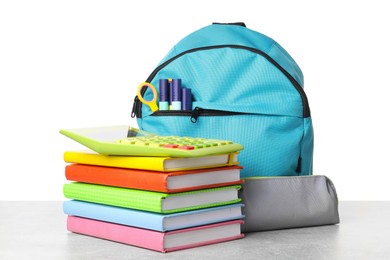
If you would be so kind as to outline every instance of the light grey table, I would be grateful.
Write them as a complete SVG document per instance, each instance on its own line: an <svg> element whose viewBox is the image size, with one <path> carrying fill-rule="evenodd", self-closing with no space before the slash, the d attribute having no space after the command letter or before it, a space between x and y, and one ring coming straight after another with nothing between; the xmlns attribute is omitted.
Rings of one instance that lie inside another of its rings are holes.
<svg viewBox="0 0 390 260"><path fill-rule="evenodd" d="M390 202L340 202L339 208L341 221L339 225L284 230L252 233L246 234L245 238L239 240L168 253L161 253L104 240L71 233L66 230L66 216L62 211L62 202L4 202L0 203L0 259L134 259L242 259L362 259L390 259Z"/></svg>

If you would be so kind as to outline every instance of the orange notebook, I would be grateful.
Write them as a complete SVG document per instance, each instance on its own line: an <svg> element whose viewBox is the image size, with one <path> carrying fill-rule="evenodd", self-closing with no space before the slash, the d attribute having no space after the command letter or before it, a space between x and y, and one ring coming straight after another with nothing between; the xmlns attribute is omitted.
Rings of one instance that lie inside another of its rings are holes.
<svg viewBox="0 0 390 260"><path fill-rule="evenodd" d="M152 171L110 167L79 164L70 164L65 167L65 175L67 180L81 182L126 188L154 191L168 193L172 193L218 187L239 184L241 184L240 175L241 166L233 166L194 170L167 172Z"/></svg>

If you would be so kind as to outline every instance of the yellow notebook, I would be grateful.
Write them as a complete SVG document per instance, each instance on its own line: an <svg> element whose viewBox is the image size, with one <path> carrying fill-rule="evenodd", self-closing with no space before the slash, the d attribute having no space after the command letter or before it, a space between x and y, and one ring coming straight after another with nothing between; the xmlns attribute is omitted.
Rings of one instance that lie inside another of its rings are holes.
<svg viewBox="0 0 390 260"><path fill-rule="evenodd" d="M104 155L96 153L92 151L66 151L64 154L64 161L70 163L76 163L93 165L126 168L160 171L175 171L210 168L235 165L239 165L238 158L238 152L233 152L224 154L204 156L202 157L178 158L168 157L152 157L130 156L126 156Z"/></svg>

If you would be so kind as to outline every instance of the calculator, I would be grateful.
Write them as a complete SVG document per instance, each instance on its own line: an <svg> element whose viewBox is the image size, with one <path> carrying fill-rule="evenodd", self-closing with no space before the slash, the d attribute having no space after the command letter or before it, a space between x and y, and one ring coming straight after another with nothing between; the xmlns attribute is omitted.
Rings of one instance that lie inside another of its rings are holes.
<svg viewBox="0 0 390 260"><path fill-rule="evenodd" d="M180 157L196 157L234 152L242 150L243 146L241 144L226 140L177 136L162 136L151 133L132 127L124 125L109 126L69 129L61 129L60 133L72 139L94 151L101 154L110 155L139 156L157 156Z"/></svg>

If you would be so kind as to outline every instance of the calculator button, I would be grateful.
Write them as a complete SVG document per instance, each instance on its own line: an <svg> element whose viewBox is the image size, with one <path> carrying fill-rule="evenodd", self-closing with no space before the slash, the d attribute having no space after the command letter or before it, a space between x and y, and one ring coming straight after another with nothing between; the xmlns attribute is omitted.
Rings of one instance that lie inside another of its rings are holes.
<svg viewBox="0 0 390 260"><path fill-rule="evenodd" d="M180 146L177 144L166 144L164 145L163 146L163 147L168 148L177 148Z"/></svg>
<svg viewBox="0 0 390 260"><path fill-rule="evenodd" d="M186 145L182 145L184 146L179 146L178 149L187 150L193 150L196 148L194 146Z"/></svg>

